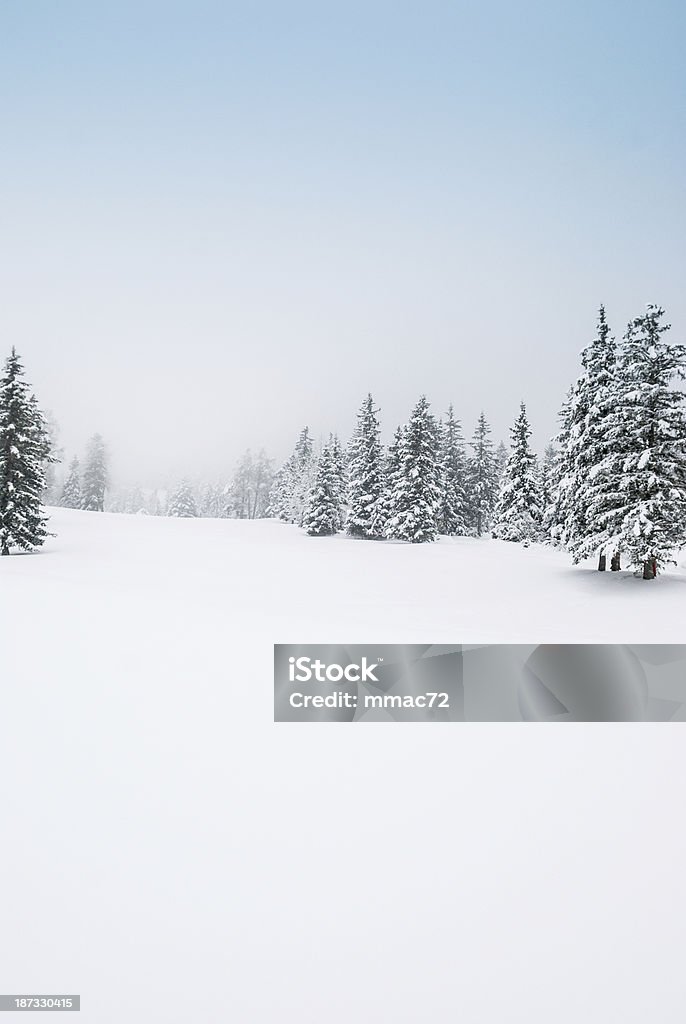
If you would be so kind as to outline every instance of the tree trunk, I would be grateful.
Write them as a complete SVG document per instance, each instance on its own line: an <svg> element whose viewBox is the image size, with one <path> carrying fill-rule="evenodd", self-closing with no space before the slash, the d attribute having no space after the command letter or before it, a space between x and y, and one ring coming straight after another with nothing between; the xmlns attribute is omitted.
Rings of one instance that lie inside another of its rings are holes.
<svg viewBox="0 0 686 1024"><path fill-rule="evenodd" d="M656 564L654 559L649 559L644 561L643 566L643 580L651 579L655 578L656 572L655 573Z"/></svg>
<svg viewBox="0 0 686 1024"><path fill-rule="evenodd" d="M621 568L621 561L619 552L615 552L612 557L611 562L611 571L619 571Z"/></svg>
<svg viewBox="0 0 686 1024"><path fill-rule="evenodd" d="M598 571L606 571L606 555L603 553L599 554Z"/></svg>

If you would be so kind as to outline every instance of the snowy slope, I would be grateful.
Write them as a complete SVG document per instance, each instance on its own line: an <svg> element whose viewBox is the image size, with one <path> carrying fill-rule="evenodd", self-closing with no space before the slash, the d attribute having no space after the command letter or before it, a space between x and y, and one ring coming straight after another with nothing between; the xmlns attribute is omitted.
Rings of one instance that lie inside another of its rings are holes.
<svg viewBox="0 0 686 1024"><path fill-rule="evenodd" d="M571 566L563 553L487 541L457 540L422 546L310 538L282 523L156 519L55 510L52 538L42 553L0 559L1 684L0 751L4 884L0 947L4 992L82 993L81 1024L240 1021L327 1024L514 1020L512 1005L526 1007L526 1022L645 1021L672 1019L673 993L654 979L680 977L677 900L683 899L683 836L664 834L683 773L682 738L666 726L659 734L612 730L507 726L360 728L272 724L272 642L683 641L686 576L682 569L652 583ZM589 1002L570 999L567 966L571 955L582 974ZM638 930L632 899L647 884ZM642 963L641 973L626 975L628 961ZM663 938L657 964L654 934Z"/></svg>

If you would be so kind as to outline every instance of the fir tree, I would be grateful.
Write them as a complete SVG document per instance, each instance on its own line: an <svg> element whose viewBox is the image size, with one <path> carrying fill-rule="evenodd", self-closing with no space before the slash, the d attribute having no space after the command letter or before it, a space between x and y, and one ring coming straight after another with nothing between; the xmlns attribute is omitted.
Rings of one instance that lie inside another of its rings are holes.
<svg viewBox="0 0 686 1024"><path fill-rule="evenodd" d="M502 486L504 479L508 456L508 451L505 443L501 441L498 446L495 453L495 467L497 483L499 488Z"/></svg>
<svg viewBox="0 0 686 1024"><path fill-rule="evenodd" d="M520 405L520 412L511 430L511 451L507 461L503 484L496 506L492 536L498 539L528 543L539 539L541 517L539 483L536 459L529 445L531 431L523 401Z"/></svg>
<svg viewBox="0 0 686 1024"><path fill-rule="evenodd" d="M82 509L82 493L81 488L80 465L78 457L75 455L70 464L60 500L60 505L67 508L76 509Z"/></svg>
<svg viewBox="0 0 686 1024"><path fill-rule="evenodd" d="M570 489L571 477L568 455L570 443L571 417L570 409L573 393L569 390L558 415L559 429L553 440L556 450L556 454L551 474L552 490L550 501L543 511L543 528L555 546L565 546L565 523L568 507L573 496Z"/></svg>
<svg viewBox="0 0 686 1024"><path fill-rule="evenodd" d="M346 454L336 433L329 436L329 444L333 475L336 486L336 498L339 511L338 529L343 529L347 522L348 510L348 470Z"/></svg>
<svg viewBox="0 0 686 1024"><path fill-rule="evenodd" d="M45 486L45 465L51 457L49 438L44 419L28 384L24 379L24 369L14 347L6 362L0 382L0 555L9 555L12 547L31 550L41 546L48 535L46 527L47 519L42 513L41 499Z"/></svg>
<svg viewBox="0 0 686 1024"><path fill-rule="evenodd" d="M616 493L616 479L597 475L597 468L611 453L612 442L608 430L608 419L615 405L616 373L616 346L607 321L604 306L600 305L596 338L582 351L582 372L572 390L569 408L568 434L566 443L564 484L565 492L563 531L565 542L576 561L595 552L594 544L597 533L589 519L589 504L597 506L601 488L605 495L602 503L609 514L612 494ZM605 550L599 550L599 569L605 568ZM615 554L613 567L618 567L618 558Z"/></svg>
<svg viewBox="0 0 686 1024"><path fill-rule="evenodd" d="M224 518L226 511L226 503L221 485L217 484L207 484L203 489L200 508L200 515L204 517L215 518Z"/></svg>
<svg viewBox="0 0 686 1024"><path fill-rule="evenodd" d="M179 486L171 497L167 511L167 515L171 517L190 518L197 517L197 507L193 491L188 481L184 480Z"/></svg>
<svg viewBox="0 0 686 1024"><path fill-rule="evenodd" d="M107 464L107 454L102 436L97 432L89 443L84 466L82 481L82 509L92 511L104 512L105 494L108 483Z"/></svg>
<svg viewBox="0 0 686 1024"><path fill-rule="evenodd" d="M465 486L466 459L459 421L454 418L452 403L448 409L446 422L441 426L439 452L441 493L438 514L438 528L440 533L451 536L463 535L466 531L465 520L466 507Z"/></svg>
<svg viewBox="0 0 686 1024"><path fill-rule="evenodd" d="M468 461L466 479L466 495L468 514L468 525L479 537L488 530L498 491L498 481L492 442L489 436L492 431L482 411L477 424L470 445L474 454Z"/></svg>
<svg viewBox="0 0 686 1024"><path fill-rule="evenodd" d="M302 525L304 513L313 481L314 470L316 465L313 453L313 446L308 427L304 427L292 454L276 476L270 496L268 515L290 523Z"/></svg>
<svg viewBox="0 0 686 1024"><path fill-rule="evenodd" d="M304 525L309 535L316 536L327 536L335 534L341 526L341 499L340 478L333 451L333 444L329 443L323 449L318 461L315 482L310 494L304 516Z"/></svg>
<svg viewBox="0 0 686 1024"><path fill-rule="evenodd" d="M686 378L686 348L682 345L670 345L662 338L670 326L663 323L664 309L650 304L645 314L630 323L622 343L611 405L605 416L603 446L604 458L590 472L590 485L585 496L586 548L626 552L631 565L643 570L644 578L651 579L672 560L674 551L686 542L686 459L684 451L686 424L683 408L684 393L672 387L674 381Z"/></svg>
<svg viewBox="0 0 686 1024"><path fill-rule="evenodd" d="M378 412L375 408L371 394L367 395L358 414L357 425L349 446L348 461L348 491L349 509L346 529L351 536L367 538L373 538L379 536L380 523L379 516L383 485L383 471Z"/></svg>
<svg viewBox="0 0 686 1024"><path fill-rule="evenodd" d="M382 487L379 497L374 506L374 511L370 526L370 536L377 538L385 537L388 524L392 514L392 503L393 495L401 473L401 452L406 425L399 425L394 433L393 439L382 458Z"/></svg>
<svg viewBox="0 0 686 1024"><path fill-rule="evenodd" d="M441 494L438 455L438 429L426 398L422 396L413 410L409 423L402 432L398 453L399 464L390 496L390 513L386 527L386 537L418 543L436 540L437 520Z"/></svg>
<svg viewBox="0 0 686 1024"><path fill-rule="evenodd" d="M542 539L548 540L550 536L551 521L549 517L554 500L555 491L557 483L558 451L553 443L549 443L545 448L543 460L540 471L540 493L541 527Z"/></svg>

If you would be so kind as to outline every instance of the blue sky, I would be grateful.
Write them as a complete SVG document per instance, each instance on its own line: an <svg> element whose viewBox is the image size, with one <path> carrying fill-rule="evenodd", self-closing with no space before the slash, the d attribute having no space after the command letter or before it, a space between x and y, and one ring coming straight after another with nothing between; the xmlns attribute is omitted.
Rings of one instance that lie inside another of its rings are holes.
<svg viewBox="0 0 686 1024"><path fill-rule="evenodd" d="M147 479L156 473L225 472L247 444L264 445L284 457L303 421L316 432L348 434L363 393L373 390L389 434L423 391L440 411L452 400L468 435L482 406L503 439L522 399L527 400L539 448L555 428L555 417L603 300L615 333L650 300L666 306L676 341L686 336L686 75L683 56L686 7L679 3L403 3L287 4L6 2L0 5L0 215L3 222L1 332L22 353L43 403L54 409L70 452L97 428L110 440L119 474Z"/></svg>

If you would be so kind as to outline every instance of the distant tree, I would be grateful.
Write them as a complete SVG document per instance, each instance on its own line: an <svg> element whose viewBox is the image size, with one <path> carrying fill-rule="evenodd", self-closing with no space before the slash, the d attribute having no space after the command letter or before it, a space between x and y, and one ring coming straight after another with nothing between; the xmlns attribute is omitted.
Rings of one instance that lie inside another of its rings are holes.
<svg viewBox="0 0 686 1024"><path fill-rule="evenodd" d="M56 505L60 503L60 489L55 470L55 465L63 460L64 450L59 441L59 425L52 411L46 411L45 416L45 424L49 454L44 463L45 486L42 498L43 502L48 505Z"/></svg>
<svg viewBox="0 0 686 1024"><path fill-rule="evenodd" d="M378 414L371 394L368 394L359 411L356 428L350 443L348 453L348 492L349 508L346 529L351 536L370 539L380 535L381 524L379 514L383 488L383 461Z"/></svg>
<svg viewBox="0 0 686 1024"><path fill-rule="evenodd" d="M192 487L188 481L184 479L171 497L167 511L168 517L193 518L198 516L197 507Z"/></svg>
<svg viewBox="0 0 686 1024"><path fill-rule="evenodd" d="M466 496L465 492L466 458L460 423L454 416L452 403L448 409L446 420L441 426L439 437L440 495L437 524L440 533L451 536L462 535L466 532Z"/></svg>
<svg viewBox="0 0 686 1024"><path fill-rule="evenodd" d="M511 430L511 449L506 466L503 483L495 510L492 534L494 538L510 541L529 543L540 539L541 508L540 486L535 456L530 447L529 440L531 433L525 405L522 401L519 413Z"/></svg>
<svg viewBox="0 0 686 1024"><path fill-rule="evenodd" d="M495 467L497 483L499 489L502 485L508 458L508 449L504 442L501 441L498 446L495 453Z"/></svg>
<svg viewBox="0 0 686 1024"><path fill-rule="evenodd" d="M85 510L102 512L104 509L106 489L108 485L107 454L102 436L97 432L90 440L87 450L82 479L82 508Z"/></svg>
<svg viewBox="0 0 686 1024"><path fill-rule="evenodd" d="M305 509L313 482L316 465L314 457L312 441L308 427L304 427L292 454L276 476L271 490L268 515L286 522L302 525Z"/></svg>
<svg viewBox="0 0 686 1024"><path fill-rule="evenodd" d="M64 507L74 509L81 509L83 503L81 487L80 465L78 457L74 456L70 464L63 488L59 504Z"/></svg>
<svg viewBox="0 0 686 1024"><path fill-rule="evenodd" d="M215 518L224 518L226 515L226 498L223 492L221 485L216 483L208 483L203 487L201 496L200 507L200 515L204 517Z"/></svg>
<svg viewBox="0 0 686 1024"><path fill-rule="evenodd" d="M41 546L48 535L46 526L47 520L41 509L41 497L45 488L45 466L51 455L49 437L44 419L28 384L24 379L24 368L14 348L6 361L0 384L0 555L9 555L12 547L31 550Z"/></svg>
<svg viewBox="0 0 686 1024"><path fill-rule="evenodd" d="M466 477L468 524L479 537L488 530L498 491L497 471L492 443L490 437L491 429L482 411L480 416L470 445L474 455L468 460Z"/></svg>
<svg viewBox="0 0 686 1024"><path fill-rule="evenodd" d="M399 465L390 496L390 513L386 527L386 537L418 543L436 540L437 533L437 520L441 494L438 454L438 428L426 397L422 396L413 410L410 420L402 432L398 454Z"/></svg>

